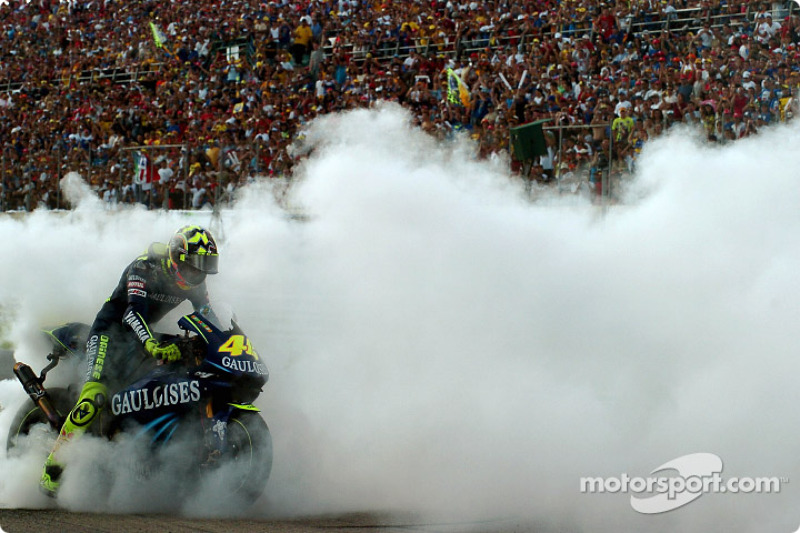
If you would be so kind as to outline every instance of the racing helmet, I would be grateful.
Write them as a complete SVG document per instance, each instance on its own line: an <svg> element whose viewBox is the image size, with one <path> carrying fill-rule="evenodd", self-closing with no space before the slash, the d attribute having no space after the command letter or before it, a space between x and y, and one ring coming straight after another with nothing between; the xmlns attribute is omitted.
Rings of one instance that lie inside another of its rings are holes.
<svg viewBox="0 0 800 533"><path fill-rule="evenodd" d="M199 226L189 225L181 228L171 237L168 247L171 271L174 276L179 287L186 289L199 285L205 280L207 274L216 274L218 270L218 250L215 240L209 231Z"/></svg>

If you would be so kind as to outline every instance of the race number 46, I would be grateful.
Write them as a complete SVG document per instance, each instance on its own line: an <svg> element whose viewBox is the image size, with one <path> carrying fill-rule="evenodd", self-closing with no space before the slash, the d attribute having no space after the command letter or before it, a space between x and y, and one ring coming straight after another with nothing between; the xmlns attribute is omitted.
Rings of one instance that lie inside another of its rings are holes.
<svg viewBox="0 0 800 533"><path fill-rule="evenodd" d="M233 356L239 356L243 353L248 354L258 361L258 356L252 346L250 340L243 335L232 335L218 350L221 352L226 352Z"/></svg>

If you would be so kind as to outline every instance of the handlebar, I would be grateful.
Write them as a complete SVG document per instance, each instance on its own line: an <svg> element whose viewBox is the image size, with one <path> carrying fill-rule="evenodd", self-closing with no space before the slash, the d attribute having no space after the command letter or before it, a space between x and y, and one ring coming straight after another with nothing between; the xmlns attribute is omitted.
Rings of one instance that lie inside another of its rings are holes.
<svg viewBox="0 0 800 533"><path fill-rule="evenodd" d="M162 342L166 342L174 344L178 347L181 353L181 358L173 364L185 364L197 358L203 358L205 355L204 344L197 335L190 335L188 331L184 335L166 334L160 334L156 337ZM159 360L158 364L165 364L163 361Z"/></svg>

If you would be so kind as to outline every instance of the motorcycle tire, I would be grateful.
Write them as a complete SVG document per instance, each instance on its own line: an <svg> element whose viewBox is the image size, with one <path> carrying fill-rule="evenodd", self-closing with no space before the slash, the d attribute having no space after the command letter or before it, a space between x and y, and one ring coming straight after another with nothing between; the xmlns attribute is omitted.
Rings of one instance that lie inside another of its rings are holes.
<svg viewBox="0 0 800 533"><path fill-rule="evenodd" d="M272 469L273 453L272 439L268 426L262 417L257 412L240 412L233 415L228 423L228 442L229 450L225 455L225 462L231 462L244 473L233 490L242 498L252 504L260 497L264 490Z"/></svg>
<svg viewBox="0 0 800 533"><path fill-rule="evenodd" d="M32 429L39 424L44 424L51 433L52 431L54 438L57 432L49 426L47 418L38 406L26 401L18 410L14 417L8 433L6 445L7 453L11 454L16 445L19 436L28 435ZM66 389L59 388L49 389L48 393L52 401L59 413L64 414L68 413L71 409L75 400L74 396Z"/></svg>

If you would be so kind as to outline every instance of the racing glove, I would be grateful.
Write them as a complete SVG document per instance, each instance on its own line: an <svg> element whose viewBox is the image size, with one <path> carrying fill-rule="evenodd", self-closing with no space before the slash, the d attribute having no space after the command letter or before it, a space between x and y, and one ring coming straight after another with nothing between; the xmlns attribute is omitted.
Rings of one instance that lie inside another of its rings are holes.
<svg viewBox="0 0 800 533"><path fill-rule="evenodd" d="M145 350L152 356L157 359L160 359L169 362L175 362L181 358L181 350L173 343L159 343L156 339L150 338L145 343Z"/></svg>

